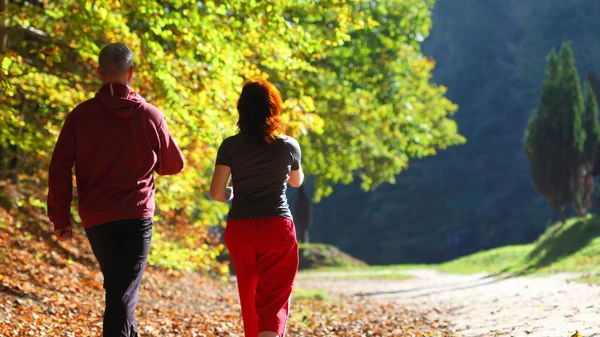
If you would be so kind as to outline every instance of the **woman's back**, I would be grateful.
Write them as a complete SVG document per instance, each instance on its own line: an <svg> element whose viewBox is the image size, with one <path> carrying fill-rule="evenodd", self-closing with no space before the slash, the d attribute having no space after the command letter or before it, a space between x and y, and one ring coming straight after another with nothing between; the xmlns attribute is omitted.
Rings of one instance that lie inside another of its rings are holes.
<svg viewBox="0 0 600 337"><path fill-rule="evenodd" d="M210 193L213 200L224 202L232 201L224 237L236 272L244 325L245 336L280 337L284 335L289 311L289 301L298 265L298 247L295 228L286 197L287 184L294 187L300 187L305 177L301 165L301 151L297 141L291 137L281 136L285 129L281 120L282 100L279 92L274 85L264 80L246 82L237 104L239 134L225 139L218 150L216 163L210 188ZM231 175L233 187L227 186Z"/></svg>
<svg viewBox="0 0 600 337"><path fill-rule="evenodd" d="M292 219L292 215L289 209L286 195L287 183L291 170L298 170L300 159L300 148L296 140L290 137L286 137L282 139L277 139L270 144L264 144L255 138L245 137L242 133L228 138L221 145L217 158L217 165L225 165L231 167L231 171L234 189L234 195L228 219L244 219L277 216L281 216Z"/></svg>

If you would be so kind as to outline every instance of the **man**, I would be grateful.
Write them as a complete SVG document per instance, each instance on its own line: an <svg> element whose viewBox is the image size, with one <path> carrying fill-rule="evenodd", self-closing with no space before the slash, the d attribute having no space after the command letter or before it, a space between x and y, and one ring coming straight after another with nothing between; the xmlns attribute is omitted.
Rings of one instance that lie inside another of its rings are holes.
<svg viewBox="0 0 600 337"><path fill-rule="evenodd" d="M72 237L70 210L72 198L72 168L75 164L78 196L78 211L93 251L103 272L106 303L103 326L105 337L127 337L138 336L135 315L139 287L149 251L152 232L152 219L154 211L154 191L153 170L162 176L180 173L184 166L184 158L174 139L170 135L164 116L156 107L148 103L130 88L134 72L132 51L123 43L114 43L106 46L100 52L98 73L103 85L93 98L77 106L66 118L52 156L49 173L48 214L58 240L66 240Z"/></svg>

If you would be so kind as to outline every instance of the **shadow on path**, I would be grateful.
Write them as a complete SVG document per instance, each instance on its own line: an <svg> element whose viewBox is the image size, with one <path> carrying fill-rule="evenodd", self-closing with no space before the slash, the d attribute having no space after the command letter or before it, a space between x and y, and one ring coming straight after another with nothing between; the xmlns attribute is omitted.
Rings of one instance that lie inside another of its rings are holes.
<svg viewBox="0 0 600 337"><path fill-rule="evenodd" d="M381 291L355 294L356 297L367 297L383 295L391 295L404 294L416 292L427 291L427 292L408 297L409 298L416 298L439 294L473 288L479 287L499 282L513 276L509 276L502 278L491 278L488 276L484 276L477 279L464 282L458 282L447 284L442 284L425 287L420 287L390 291Z"/></svg>

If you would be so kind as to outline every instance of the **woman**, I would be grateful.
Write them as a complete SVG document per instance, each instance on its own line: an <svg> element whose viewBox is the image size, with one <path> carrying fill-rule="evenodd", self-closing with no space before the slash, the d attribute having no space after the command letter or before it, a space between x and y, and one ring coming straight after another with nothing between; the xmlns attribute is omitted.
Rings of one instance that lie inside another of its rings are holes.
<svg viewBox="0 0 600 337"><path fill-rule="evenodd" d="M239 133L224 140L219 149L210 189L211 199L222 202L232 201L225 232L225 240L236 271L244 325L245 337L283 337L288 317L290 297L298 266L298 248L293 220L286 197L287 182L293 187L298 187L302 184L304 176L301 165L301 150L296 140L283 134L283 125L280 118L282 101L279 91L269 82L262 80L245 83L237 104ZM232 179L228 186L230 174Z"/></svg>

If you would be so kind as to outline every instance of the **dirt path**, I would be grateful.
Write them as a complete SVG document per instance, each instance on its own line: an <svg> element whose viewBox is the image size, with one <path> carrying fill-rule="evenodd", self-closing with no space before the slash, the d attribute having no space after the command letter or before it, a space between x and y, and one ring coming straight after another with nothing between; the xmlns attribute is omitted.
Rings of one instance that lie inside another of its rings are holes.
<svg viewBox="0 0 600 337"><path fill-rule="evenodd" d="M559 274L541 278L520 277L497 279L484 274L468 275L450 275L431 270L412 270L404 273L414 275L413 279L389 279L373 278L369 279L341 278L339 273L317 273L301 277L297 282L297 287L306 289L315 288L323 289L331 293L342 293L346 295L374 298L383 301L395 301L412 309L427 308L439 308L440 315L454 324L458 335L467 337L476 336L536 336L568 337L578 331L585 337L600 337L600 286L583 284L569 281L577 275L570 274Z"/></svg>

